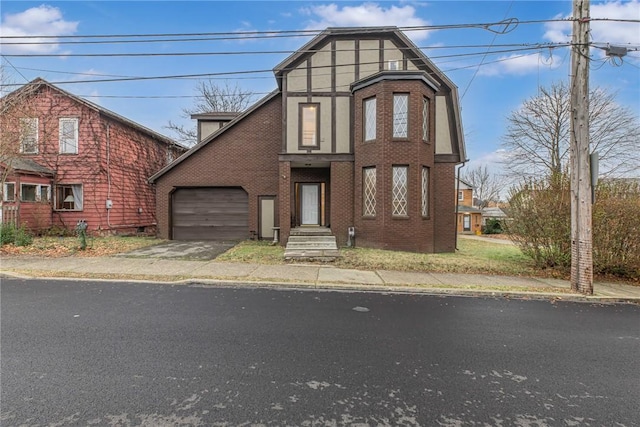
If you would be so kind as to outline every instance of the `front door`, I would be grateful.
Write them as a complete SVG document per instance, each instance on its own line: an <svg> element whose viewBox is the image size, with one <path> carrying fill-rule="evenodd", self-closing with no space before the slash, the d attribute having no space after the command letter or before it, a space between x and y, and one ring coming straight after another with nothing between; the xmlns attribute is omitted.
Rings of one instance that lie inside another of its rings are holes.
<svg viewBox="0 0 640 427"><path fill-rule="evenodd" d="M470 215L464 215L463 222L463 231L471 231L471 220Z"/></svg>
<svg viewBox="0 0 640 427"><path fill-rule="evenodd" d="M300 184L301 198L301 225L319 225L319 217L320 219L319 210L320 206L319 201L319 184Z"/></svg>

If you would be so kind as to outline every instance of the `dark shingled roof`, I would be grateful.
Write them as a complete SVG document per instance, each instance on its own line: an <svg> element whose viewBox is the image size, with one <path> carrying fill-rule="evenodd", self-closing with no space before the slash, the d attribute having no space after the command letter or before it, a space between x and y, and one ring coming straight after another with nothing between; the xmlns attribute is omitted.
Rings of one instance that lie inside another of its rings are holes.
<svg viewBox="0 0 640 427"><path fill-rule="evenodd" d="M20 172L24 172L40 174L47 175L54 175L55 171L45 167L30 159L26 158L16 157L18 158L11 159L9 163L13 169Z"/></svg>

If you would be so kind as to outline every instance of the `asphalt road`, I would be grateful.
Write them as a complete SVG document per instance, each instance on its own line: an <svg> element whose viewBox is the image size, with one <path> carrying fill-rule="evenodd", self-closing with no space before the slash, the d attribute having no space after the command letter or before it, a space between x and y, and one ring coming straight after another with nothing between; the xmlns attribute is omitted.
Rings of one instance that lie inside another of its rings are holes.
<svg viewBox="0 0 640 427"><path fill-rule="evenodd" d="M308 426L371 425L411 426L520 425L640 425L640 306L390 294L224 288L158 284L24 280L1 279L1 425L227 426L238 425Z"/></svg>

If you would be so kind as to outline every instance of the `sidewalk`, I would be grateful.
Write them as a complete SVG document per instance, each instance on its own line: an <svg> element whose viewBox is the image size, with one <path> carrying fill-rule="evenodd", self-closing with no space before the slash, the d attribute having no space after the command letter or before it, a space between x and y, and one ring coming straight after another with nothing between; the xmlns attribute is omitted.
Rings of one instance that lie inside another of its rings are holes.
<svg viewBox="0 0 640 427"><path fill-rule="evenodd" d="M52 258L30 257L3 257L0 261L0 274L31 277L65 277L72 278L161 281L204 284L249 283L255 286L268 286L342 289L478 295L478 294L557 298L579 300L640 302L640 287L615 283L594 283L594 296L587 296L571 293L569 282L564 280L537 278L494 276L474 274L455 274L404 272L382 270L368 271L335 268L330 265L271 265L149 258L106 257L86 258L74 257Z"/></svg>

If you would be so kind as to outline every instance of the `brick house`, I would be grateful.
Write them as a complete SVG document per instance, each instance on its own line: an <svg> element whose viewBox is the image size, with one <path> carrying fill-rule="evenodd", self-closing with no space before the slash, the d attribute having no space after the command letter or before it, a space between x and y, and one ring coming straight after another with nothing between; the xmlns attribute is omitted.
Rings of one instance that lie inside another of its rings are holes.
<svg viewBox="0 0 640 427"><path fill-rule="evenodd" d="M483 219L482 218L482 210L474 206L473 189L475 188L470 184L462 180L458 180L457 203L457 232L465 234L478 234L482 232Z"/></svg>
<svg viewBox="0 0 640 427"><path fill-rule="evenodd" d="M354 227L357 246L423 252L446 252L455 250L455 166L466 158L456 87L397 27L328 28L274 68L278 88L244 112L219 126L178 160L160 171L149 180L156 185L159 237L173 239L225 239L254 237L271 240L274 227L279 227L281 242L286 243L293 229L325 228L331 230L339 245L346 245L349 227Z"/></svg>
<svg viewBox="0 0 640 427"><path fill-rule="evenodd" d="M147 178L187 150L172 140L110 111L61 89L42 79L36 79L2 98L3 155L0 159L0 169L4 178L1 186L3 221L11 221L37 231L55 226L73 230L79 220L86 220L89 233L107 234L136 231L155 231L155 189L148 183Z"/></svg>

